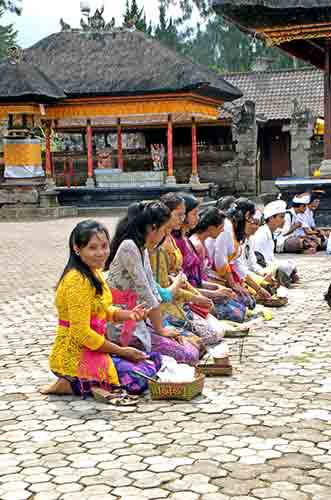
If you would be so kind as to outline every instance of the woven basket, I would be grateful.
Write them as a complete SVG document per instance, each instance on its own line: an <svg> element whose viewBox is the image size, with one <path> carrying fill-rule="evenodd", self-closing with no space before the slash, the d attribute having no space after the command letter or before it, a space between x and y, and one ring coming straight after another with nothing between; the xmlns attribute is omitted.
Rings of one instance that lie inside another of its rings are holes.
<svg viewBox="0 0 331 500"><path fill-rule="evenodd" d="M189 401L193 399L197 395L202 393L204 385L205 377L202 373L196 373L196 379L192 382L175 383L165 382L155 382L149 381L149 388L152 401L153 400L182 400Z"/></svg>

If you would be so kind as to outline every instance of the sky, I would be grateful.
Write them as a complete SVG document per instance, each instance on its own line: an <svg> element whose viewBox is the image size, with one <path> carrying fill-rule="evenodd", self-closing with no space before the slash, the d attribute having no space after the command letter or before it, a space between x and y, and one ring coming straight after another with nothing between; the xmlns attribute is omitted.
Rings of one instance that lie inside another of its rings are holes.
<svg viewBox="0 0 331 500"><path fill-rule="evenodd" d="M13 23L18 32L18 42L21 47L25 48L30 46L44 37L60 30L60 26L59 21L61 17L73 27L79 27L81 15L80 10L80 0L22 0L23 12L20 18L10 13L4 16L4 23ZM122 14L125 9L125 0L88 0L92 11L104 4L105 8L104 16L106 21L115 16L117 24L122 24ZM144 6L148 21L158 19L158 0L136 0L139 6ZM173 12L177 9L173 6Z"/></svg>

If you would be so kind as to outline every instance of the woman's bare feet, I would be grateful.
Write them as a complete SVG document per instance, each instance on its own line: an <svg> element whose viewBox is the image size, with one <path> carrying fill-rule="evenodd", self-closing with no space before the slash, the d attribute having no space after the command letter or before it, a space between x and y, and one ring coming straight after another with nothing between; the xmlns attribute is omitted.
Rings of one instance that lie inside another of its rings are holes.
<svg viewBox="0 0 331 500"><path fill-rule="evenodd" d="M70 382L65 379L61 378L57 379L54 383L40 388L40 393L46 395L69 395L73 394L72 391Z"/></svg>

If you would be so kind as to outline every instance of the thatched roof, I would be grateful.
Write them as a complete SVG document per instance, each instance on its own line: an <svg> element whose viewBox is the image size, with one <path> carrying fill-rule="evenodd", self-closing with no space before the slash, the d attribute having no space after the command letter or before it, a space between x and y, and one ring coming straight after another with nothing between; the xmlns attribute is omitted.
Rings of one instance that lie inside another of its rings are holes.
<svg viewBox="0 0 331 500"><path fill-rule="evenodd" d="M50 35L25 51L25 60L39 67L55 84L64 89L68 97L104 95L112 96L135 95L162 92L177 92L187 90L192 90L196 93L227 101L241 97L242 93L216 73L180 55L153 39L138 31L122 30L111 32L88 33L77 30L70 30Z"/></svg>
<svg viewBox="0 0 331 500"><path fill-rule="evenodd" d="M0 101L12 100L16 101L30 99L41 103L51 101L55 99L63 98L65 95L63 91L37 67L31 64L24 62L20 62L14 63L9 61L0 62Z"/></svg>
<svg viewBox="0 0 331 500"><path fill-rule="evenodd" d="M313 25L319 23L331 23L331 5L330 0L212 0L215 11L234 23L243 31L253 33L259 30L274 28L284 26L296 26ZM303 36L298 35L296 39L284 40L277 45L285 51L310 63L322 69L325 63L324 48L324 38L312 36L312 44L309 40L307 33ZM328 36L328 32L321 36Z"/></svg>

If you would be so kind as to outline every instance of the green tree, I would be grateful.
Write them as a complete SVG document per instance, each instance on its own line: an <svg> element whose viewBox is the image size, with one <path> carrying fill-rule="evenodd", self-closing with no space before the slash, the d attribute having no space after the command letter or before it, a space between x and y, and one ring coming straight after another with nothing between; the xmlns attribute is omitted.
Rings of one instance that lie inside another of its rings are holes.
<svg viewBox="0 0 331 500"><path fill-rule="evenodd" d="M183 42L178 31L178 27L182 24L182 19L180 18L175 21L172 17L168 17L167 12L168 3L167 0L159 0L159 20L157 25L154 31L154 37L163 43L169 46L178 50L181 50L181 46Z"/></svg>
<svg viewBox="0 0 331 500"><path fill-rule="evenodd" d="M124 26L129 26L133 23L137 29L146 33L150 36L152 33L152 24L147 24L145 12L143 6L141 9L139 8L136 0L131 0L126 0L126 8L124 16Z"/></svg>
<svg viewBox="0 0 331 500"><path fill-rule="evenodd" d="M12 24L6 25L1 24L1 19L4 14L4 10L0 6L0 59L4 58L6 56L8 48L16 44L16 39L17 33L14 29Z"/></svg>
<svg viewBox="0 0 331 500"><path fill-rule="evenodd" d="M16 13L18 15L20 15L22 11L22 4L21 0L0 0L0 8L4 11L8 11Z"/></svg>

